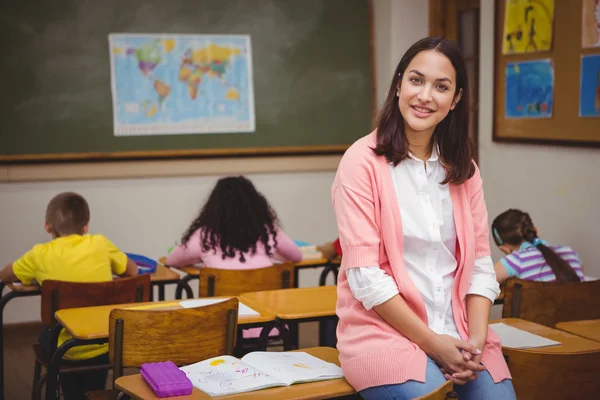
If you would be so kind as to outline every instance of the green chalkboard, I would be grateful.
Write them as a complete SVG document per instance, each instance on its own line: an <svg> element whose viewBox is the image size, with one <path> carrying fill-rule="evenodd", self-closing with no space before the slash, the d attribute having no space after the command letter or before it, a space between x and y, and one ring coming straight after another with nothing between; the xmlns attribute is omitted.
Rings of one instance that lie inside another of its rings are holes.
<svg viewBox="0 0 600 400"><path fill-rule="evenodd" d="M3 54L0 60L0 74L3 78L4 94L1 101L2 129L0 136L0 162L27 162L45 160L114 159L254 154L338 152L370 130L372 116L373 84L371 67L370 12L368 0L20 0L0 5L0 35L3 39ZM108 37L109 33L224 34L251 35L256 130L252 133L190 134L118 137L114 135L110 60Z"/></svg>

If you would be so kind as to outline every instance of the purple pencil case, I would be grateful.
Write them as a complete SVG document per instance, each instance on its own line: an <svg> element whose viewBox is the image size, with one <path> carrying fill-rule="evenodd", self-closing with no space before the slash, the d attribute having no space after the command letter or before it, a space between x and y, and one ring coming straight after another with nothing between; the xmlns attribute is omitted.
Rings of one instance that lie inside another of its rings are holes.
<svg viewBox="0 0 600 400"><path fill-rule="evenodd" d="M141 374L143 379L151 388L157 397L161 398L175 396L188 395L192 393L193 387L191 382L184 372L179 369L172 361L163 362L147 363L141 365Z"/></svg>

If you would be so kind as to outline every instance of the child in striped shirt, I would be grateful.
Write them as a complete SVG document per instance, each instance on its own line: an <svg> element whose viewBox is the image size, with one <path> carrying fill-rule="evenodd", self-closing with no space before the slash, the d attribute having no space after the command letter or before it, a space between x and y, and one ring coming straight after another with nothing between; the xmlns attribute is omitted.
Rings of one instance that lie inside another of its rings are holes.
<svg viewBox="0 0 600 400"><path fill-rule="evenodd" d="M495 243L506 256L495 265L497 280L501 283L509 277L516 277L527 280L542 281L576 282L584 280L584 275L581 266L581 260L578 254L569 246L553 246L538 238L538 230L533 224L529 214L516 209L510 209L496 217L492 224L492 232Z"/></svg>

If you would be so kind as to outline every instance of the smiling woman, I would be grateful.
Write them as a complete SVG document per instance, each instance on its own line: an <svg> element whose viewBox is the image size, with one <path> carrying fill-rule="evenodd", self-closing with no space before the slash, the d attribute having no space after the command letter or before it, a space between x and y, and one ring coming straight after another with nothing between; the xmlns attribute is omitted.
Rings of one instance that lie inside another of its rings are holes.
<svg viewBox="0 0 600 400"><path fill-rule="evenodd" d="M461 399L515 399L509 371L502 355L499 339L488 327L489 310L499 291L490 254L487 217L479 171L472 159L472 150L469 139L468 80L465 63L455 42L439 37L428 37L414 44L399 61L374 132L354 143L342 158L332 189L333 203L336 214L343 258L338 280L337 314L340 320L337 333L341 364L347 381L367 400L384 398L407 399L423 396L451 379Z"/></svg>

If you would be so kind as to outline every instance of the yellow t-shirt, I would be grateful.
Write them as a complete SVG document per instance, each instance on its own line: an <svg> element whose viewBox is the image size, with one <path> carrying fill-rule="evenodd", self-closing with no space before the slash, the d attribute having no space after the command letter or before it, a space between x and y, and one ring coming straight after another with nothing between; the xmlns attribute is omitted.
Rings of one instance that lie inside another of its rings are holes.
<svg viewBox="0 0 600 400"><path fill-rule="evenodd" d="M87 235L73 235L57 238L47 243L37 245L12 264L15 276L25 284L29 284L34 280L41 284L47 279L75 282L100 282L111 281L113 273L120 275L126 271L127 256L103 235ZM64 358L68 360L82 360L96 357L108 351L108 344L101 345L84 345L73 348L66 353ZM63 329L59 336L58 345L71 338L67 331Z"/></svg>

